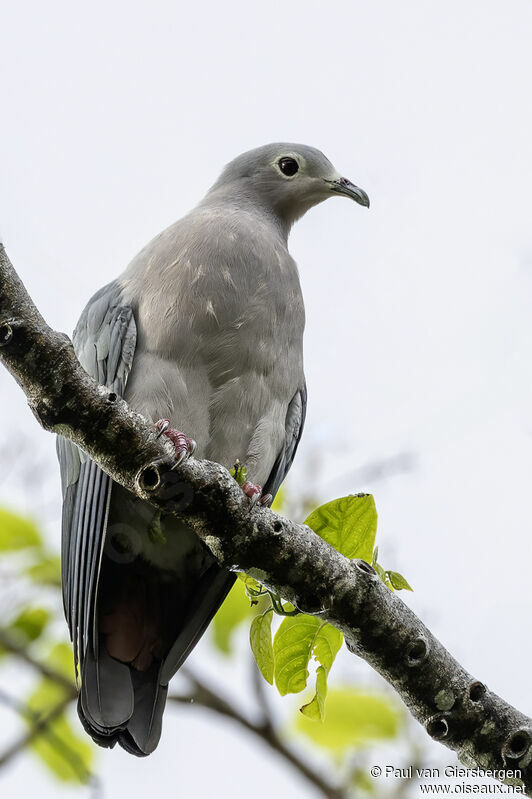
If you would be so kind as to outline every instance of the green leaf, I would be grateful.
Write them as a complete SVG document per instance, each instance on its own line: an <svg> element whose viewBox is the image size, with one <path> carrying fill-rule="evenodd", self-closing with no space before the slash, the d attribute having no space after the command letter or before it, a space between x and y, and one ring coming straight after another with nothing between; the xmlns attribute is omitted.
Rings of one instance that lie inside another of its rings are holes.
<svg viewBox="0 0 532 799"><path fill-rule="evenodd" d="M36 607L26 607L21 612L6 628L6 632L10 634L17 643L24 646L38 639L50 621L51 615L47 609ZM0 646L0 658L10 654Z"/></svg>
<svg viewBox="0 0 532 799"><path fill-rule="evenodd" d="M238 461L229 471L231 476L235 479L237 483L241 486L246 482L247 478L247 469L245 465L240 465Z"/></svg>
<svg viewBox="0 0 532 799"><path fill-rule="evenodd" d="M308 665L312 655L328 672L341 645L343 638L342 634L335 628L316 617L302 614L297 616L284 618L275 635L273 645L275 668L275 682L280 694L297 693L305 688L309 676Z"/></svg>
<svg viewBox="0 0 532 799"><path fill-rule="evenodd" d="M343 642L343 637L342 633L330 624L322 624L315 638L312 650L313 657L325 668L328 673Z"/></svg>
<svg viewBox="0 0 532 799"><path fill-rule="evenodd" d="M299 713L294 718L294 728L315 744L328 750L337 756L341 756L350 749L367 746L379 740L387 740L395 738L399 735L403 722L403 716L397 706L386 697L350 688L336 689L329 690L327 701L327 715L322 724L316 724L310 719Z"/></svg>
<svg viewBox="0 0 532 799"><path fill-rule="evenodd" d="M61 564L59 556L46 555L36 563L32 565L25 570L25 574L29 576L34 581L42 584L61 587Z"/></svg>
<svg viewBox="0 0 532 799"><path fill-rule="evenodd" d="M395 590L406 590L413 591L413 590L407 581L400 573L393 571L386 571L391 584Z"/></svg>
<svg viewBox="0 0 532 799"><path fill-rule="evenodd" d="M273 645L275 664L275 682L280 694L297 693L305 688L308 677L308 664L311 656L312 644L319 628L322 623L317 618L306 615L284 618L275 635Z"/></svg>
<svg viewBox="0 0 532 799"><path fill-rule="evenodd" d="M214 645L223 653L227 655L231 654L232 648L232 639L235 631L239 625L253 614L253 612L241 581L237 581L230 591L222 605L214 617L211 627Z"/></svg>
<svg viewBox="0 0 532 799"><path fill-rule="evenodd" d="M259 615L255 616L250 627L250 645L258 667L265 680L270 684L273 684L274 668L274 659L271 629L272 619L273 613L269 610Z"/></svg>
<svg viewBox="0 0 532 799"><path fill-rule="evenodd" d="M35 524L32 520L18 515L4 508L0 508L0 551L15 551L30 547L36 547L41 545L41 536Z"/></svg>
<svg viewBox="0 0 532 799"><path fill-rule="evenodd" d="M389 570L384 570L377 561L378 555L378 547L375 547L372 559L372 565L383 583L393 592L395 590L413 590L405 578L400 573Z"/></svg>
<svg viewBox="0 0 532 799"><path fill-rule="evenodd" d="M377 515L373 495L352 495L331 501L319 507L310 514L305 523L336 549L350 559L359 558L371 563L377 528Z"/></svg>
<svg viewBox="0 0 532 799"><path fill-rule="evenodd" d="M316 675L316 691L312 700L300 708L300 712L309 718L315 720L324 721L325 715L325 702L327 695L327 672L323 666L319 666Z"/></svg>
<svg viewBox="0 0 532 799"><path fill-rule="evenodd" d="M343 634L327 623L318 631L313 648L313 654L316 660L321 664L316 673L316 685L315 694L311 702L300 708L301 712L308 717L316 720L323 721L325 717L325 702L327 694L327 678L330 669L343 640Z"/></svg>
<svg viewBox="0 0 532 799"><path fill-rule="evenodd" d="M32 607L24 609L14 621L9 626L9 631L13 631L23 644L29 643L39 638L50 620L51 616L50 612L46 608Z"/></svg>

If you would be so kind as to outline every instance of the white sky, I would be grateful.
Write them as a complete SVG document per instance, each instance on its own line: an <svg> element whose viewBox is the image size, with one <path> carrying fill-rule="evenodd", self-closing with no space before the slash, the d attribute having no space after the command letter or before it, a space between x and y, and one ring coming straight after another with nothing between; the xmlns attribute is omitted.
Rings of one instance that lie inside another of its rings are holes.
<svg viewBox="0 0 532 799"><path fill-rule="evenodd" d="M329 498L349 491L374 490L381 521L379 540L383 563L404 572L417 591L405 599L471 672L525 712L531 714L529 610L532 453L530 338L532 334L532 236L531 232L532 114L530 107L532 5L528 0L417 2L343 0L325 5L313 0L261 3L92 2L89 7L51 0L45 4L20 1L3 10L0 74L2 104L0 226L9 255L49 323L69 332L91 293L117 275L145 241L196 203L228 160L245 149L273 140L299 141L322 148L339 170L370 193L371 211L335 199L313 210L295 228L290 247L300 266L307 309L306 357L310 410L298 464L323 450ZM101 753L100 765L109 797L117 789L132 799L161 784L185 796L248 797L253 772L260 768L261 790L299 799L309 794L283 765L210 718L175 712L167 715L161 748L149 760L137 761L117 751ZM46 465L53 460L53 441L37 428L12 378L0 370L0 444L18 430L31 434ZM417 471L370 486L329 480L369 461L403 450L417 453ZM33 795L37 779L41 797L56 795L56 785L41 781L41 770L20 759L2 778L8 795ZM15 476L0 486L0 502L28 503L31 493ZM351 658L342 659L338 673L371 675ZM58 518L59 482L50 486L50 518ZM210 651L204 643L193 657L204 668Z"/></svg>

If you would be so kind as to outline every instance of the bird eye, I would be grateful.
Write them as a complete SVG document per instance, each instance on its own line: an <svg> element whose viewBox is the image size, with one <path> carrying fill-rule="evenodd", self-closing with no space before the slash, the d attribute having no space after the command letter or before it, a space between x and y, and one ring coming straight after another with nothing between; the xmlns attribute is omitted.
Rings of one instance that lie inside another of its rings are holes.
<svg viewBox="0 0 532 799"><path fill-rule="evenodd" d="M299 169L299 165L297 161L293 158L289 157L284 157L279 160L278 165L281 172L285 175L290 177L296 174Z"/></svg>

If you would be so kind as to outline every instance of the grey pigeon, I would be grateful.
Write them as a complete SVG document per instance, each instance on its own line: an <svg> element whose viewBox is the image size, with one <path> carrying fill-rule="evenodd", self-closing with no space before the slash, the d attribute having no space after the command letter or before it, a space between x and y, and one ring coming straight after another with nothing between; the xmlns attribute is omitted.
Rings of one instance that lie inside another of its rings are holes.
<svg viewBox="0 0 532 799"><path fill-rule="evenodd" d="M332 196L343 195L369 207L368 195L339 174L322 152L304 145L277 143L246 152L229 164L198 206L147 244L118 278L93 295L82 314L73 336L75 351L86 371L143 415L171 437L182 456L190 454L194 445L176 430L166 430L165 418L195 439L198 455L230 467L238 460L247 467L249 496L275 495L293 461L303 427L306 403L302 348L304 309L297 268L286 246L291 225L311 207ZM81 684L77 711L86 730L98 744L112 748L117 743L138 757L150 754L158 744L169 680L191 652L233 584L234 575L220 568L209 551L186 525L160 514L110 480L86 455L64 438L57 439L63 491L62 556L63 601Z"/></svg>

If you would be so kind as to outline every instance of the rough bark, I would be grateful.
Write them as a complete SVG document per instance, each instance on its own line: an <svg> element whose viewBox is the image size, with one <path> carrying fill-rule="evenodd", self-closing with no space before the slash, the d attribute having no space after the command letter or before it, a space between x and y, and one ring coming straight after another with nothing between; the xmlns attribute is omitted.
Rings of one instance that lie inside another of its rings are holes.
<svg viewBox="0 0 532 799"><path fill-rule="evenodd" d="M385 587L371 567L363 561L345 558L309 529L258 505L253 508L229 473L221 465L192 458L176 466L173 449L141 416L131 411L123 400L98 385L82 370L67 336L50 329L37 311L0 244L0 359L22 388L38 421L46 429L70 438L90 455L114 480L166 512L187 520L223 567L248 573L306 613L318 614L343 632L349 650L363 658L395 688L417 720L423 725L429 735L455 751L464 765L488 770L501 780L523 785L532 796L532 720L515 709L466 672L398 596Z"/></svg>

